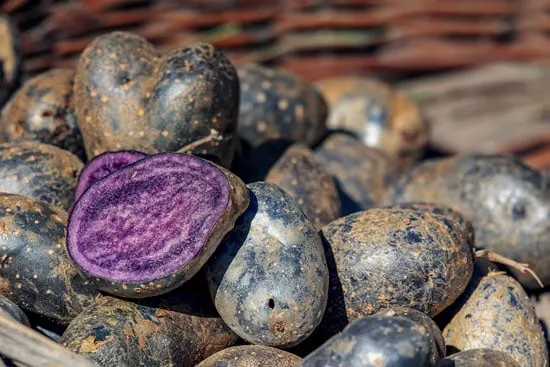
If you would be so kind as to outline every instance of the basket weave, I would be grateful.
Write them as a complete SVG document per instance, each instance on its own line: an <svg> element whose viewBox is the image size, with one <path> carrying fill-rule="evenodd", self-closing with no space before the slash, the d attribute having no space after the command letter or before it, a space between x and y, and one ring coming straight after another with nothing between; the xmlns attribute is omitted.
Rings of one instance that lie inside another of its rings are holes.
<svg viewBox="0 0 550 367"><path fill-rule="evenodd" d="M162 48L176 47L194 41L207 41L226 51L235 63L260 62L289 69L311 80L348 72L375 71L378 75L415 74L421 72L470 66L497 60L537 60L550 58L550 44L547 33L550 29L550 2L546 0L244 0L83 0L79 1L41 0L0 0L2 9L13 16L23 34L24 69L28 76L52 67L73 67L82 49L97 35L114 30L128 30L141 35Z"/></svg>

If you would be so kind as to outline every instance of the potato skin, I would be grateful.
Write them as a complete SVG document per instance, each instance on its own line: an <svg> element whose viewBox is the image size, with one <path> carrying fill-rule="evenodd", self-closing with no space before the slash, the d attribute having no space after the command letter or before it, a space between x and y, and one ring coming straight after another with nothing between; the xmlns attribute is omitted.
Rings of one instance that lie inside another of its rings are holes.
<svg viewBox="0 0 550 367"><path fill-rule="evenodd" d="M486 349L474 349L456 353L440 361L435 367L521 367L515 360L505 353L496 350Z"/></svg>
<svg viewBox="0 0 550 367"><path fill-rule="evenodd" d="M483 348L501 351L511 356L522 366L531 367L548 366L548 353L542 329L536 316L534 306L521 286L515 279L501 272L489 272L486 276L476 265L476 270L468 287L449 311L453 316L442 332L447 345L462 351Z"/></svg>
<svg viewBox="0 0 550 367"><path fill-rule="evenodd" d="M430 342L425 327L404 317L374 316L368 316L351 322L341 333L334 336L315 351L305 358L300 367L364 367L387 366L398 367L429 366L429 354Z"/></svg>
<svg viewBox="0 0 550 367"><path fill-rule="evenodd" d="M20 33L8 16L4 14L0 14L0 101L0 109L8 99L13 91L19 86L21 74L21 66L22 62L20 38Z"/></svg>
<svg viewBox="0 0 550 367"><path fill-rule="evenodd" d="M396 168L394 162L382 151L368 147L355 138L341 133L333 133L316 149L315 155L325 165L327 170L335 177L342 207L342 215L347 215L359 211L381 206L385 204L388 184L390 178Z"/></svg>
<svg viewBox="0 0 550 367"><path fill-rule="evenodd" d="M319 229L330 222L340 217L340 210L341 206L334 179L326 170L322 162L317 159L312 151L304 145L300 144L296 144L288 149L285 153L271 169L266 177L265 181L275 184L282 188L294 198L308 219Z"/></svg>
<svg viewBox="0 0 550 367"><path fill-rule="evenodd" d="M86 307L92 303L97 294L75 270L65 251L65 235L67 214L61 210L23 196L7 194L0 194L0 257L2 261L0 269L0 293L25 310L44 317L57 324L66 325Z"/></svg>
<svg viewBox="0 0 550 367"><path fill-rule="evenodd" d="M255 147L271 139L281 138L312 145L319 141L326 131L327 106L323 98L316 88L299 77L284 71L272 69L256 65L244 65L236 67L241 85L241 99L238 130L239 136Z"/></svg>
<svg viewBox="0 0 550 367"><path fill-rule="evenodd" d="M234 155L240 93L238 76L234 67L222 53L209 44L197 43L159 56L151 44L139 36L123 32L113 32L98 37L85 49L80 58L77 69L74 89L76 110L87 153L89 159L106 151L135 150L150 154L169 151L174 151L211 135L216 137L197 145L187 153L211 156L216 163L229 167Z"/></svg>
<svg viewBox="0 0 550 367"><path fill-rule="evenodd" d="M550 269L547 265L549 260L550 248L549 234L550 228L550 184L539 172L528 167L518 158L502 155L470 154L456 157L439 159L423 163L412 169L397 180L392 190L391 201L397 203L424 201L448 206L463 214L475 227L476 247L492 250L522 263L529 263L545 285L550 284ZM515 273L525 287L539 288L533 278L523 274Z"/></svg>
<svg viewBox="0 0 550 367"><path fill-rule="evenodd" d="M433 317L455 301L468 284L473 268L473 253L471 239L462 225L438 210L410 209L397 207L373 209L349 215L332 222L323 228L322 233L330 276L329 301L323 327L332 333L337 332L350 321L375 313L383 308L410 307Z"/></svg>
<svg viewBox="0 0 550 367"><path fill-rule="evenodd" d="M210 290L217 310L227 324L242 338L251 343L284 348L298 344L311 334L321 321L327 301L328 283L328 270L319 235L292 198L278 186L263 181L247 185L250 192L250 205L207 263L206 272Z"/></svg>
<svg viewBox="0 0 550 367"><path fill-rule="evenodd" d="M434 366L438 360L445 358L446 353L445 344L441 331L435 322L425 314L416 310L404 307L394 307L396 308L385 309L378 312L374 315L381 316L397 316L407 318L417 323L426 329L426 334L430 341L430 351L429 366Z"/></svg>
<svg viewBox="0 0 550 367"><path fill-rule="evenodd" d="M57 146L74 154L85 162L86 158L82 139L76 118L73 102L73 87L74 71L62 69L52 69L29 80L13 95L2 111L2 115L0 123L0 137L4 143L20 139L30 139Z"/></svg>
<svg viewBox="0 0 550 367"><path fill-rule="evenodd" d="M404 94L388 84L376 79L344 76L326 79L316 83L328 102L330 111L327 121L327 126L331 129L348 131L354 133L365 145L378 148L385 152L403 167L412 164L421 156L428 141L429 125L423 117L417 104Z"/></svg>
<svg viewBox="0 0 550 367"><path fill-rule="evenodd" d="M197 367L295 367L299 365L302 360L301 358L285 351L270 347L255 345L244 345L227 348L211 356L197 365Z"/></svg>
<svg viewBox="0 0 550 367"><path fill-rule="evenodd" d="M137 366L164 367L173 366L192 367L202 360L219 351L236 343L238 339L216 314L213 308L207 292L193 289L180 289L161 298L152 298L134 303L108 296L102 297L73 320L61 338L60 343L71 351L81 354L102 366L132 367Z"/></svg>
<svg viewBox="0 0 550 367"><path fill-rule="evenodd" d="M55 146L32 141L20 141L22 142L0 144L0 192L24 195L53 206L68 210L73 202L73 193L77 183L79 173L83 167L83 163L74 155Z"/></svg>

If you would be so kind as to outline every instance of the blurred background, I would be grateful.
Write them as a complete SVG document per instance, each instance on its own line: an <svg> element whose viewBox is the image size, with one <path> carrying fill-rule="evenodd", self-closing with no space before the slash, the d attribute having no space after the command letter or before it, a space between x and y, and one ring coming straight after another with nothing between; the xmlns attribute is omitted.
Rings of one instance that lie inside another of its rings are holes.
<svg viewBox="0 0 550 367"><path fill-rule="evenodd" d="M530 166L550 171L550 102L548 97L550 48L550 1L540 0L189 0L5 0L0 2L0 8L12 17L22 34L24 79L52 68L74 68L80 52L99 34L115 30L131 31L146 38L162 49L178 47L194 41L208 42L225 51L235 64L260 63L290 71L312 82L335 76L360 75L374 76L396 85L417 101L432 125L429 154L447 154L467 152L510 153L521 155Z"/></svg>

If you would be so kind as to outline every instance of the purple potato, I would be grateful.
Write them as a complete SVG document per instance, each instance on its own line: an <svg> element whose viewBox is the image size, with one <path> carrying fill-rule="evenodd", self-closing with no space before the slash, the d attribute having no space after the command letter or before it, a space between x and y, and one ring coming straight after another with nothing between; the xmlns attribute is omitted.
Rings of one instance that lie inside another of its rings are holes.
<svg viewBox="0 0 550 367"><path fill-rule="evenodd" d="M245 345L243 346L237 346L225 349L211 356L196 366L199 367L295 367L299 365L302 360L301 358L285 351L270 347L254 345Z"/></svg>
<svg viewBox="0 0 550 367"><path fill-rule="evenodd" d="M375 367L380 366L403 367L424 367L429 366L430 342L427 329L422 325L404 317L376 316L368 316L351 322L341 333L333 337L312 353L305 358L299 367Z"/></svg>
<svg viewBox="0 0 550 367"><path fill-rule="evenodd" d="M106 151L129 150L141 151L149 154L178 151L183 147L193 144L188 153L207 156L225 167L229 167L233 158L236 142L235 138L239 111L239 79L235 68L223 53L208 44L199 43L175 50L161 56L154 50L153 46L140 36L123 32L112 32L98 37L88 45L80 56L75 79L74 94L78 123L81 130L88 158L92 158Z"/></svg>
<svg viewBox="0 0 550 367"><path fill-rule="evenodd" d="M137 366L158 367L170 366L191 367L213 354L235 344L239 339L223 322L216 313L207 291L191 289L185 286L169 294L136 302L131 302L107 296L102 298L86 309L71 322L59 342L70 350L84 356L102 366L133 367Z"/></svg>
<svg viewBox="0 0 550 367"><path fill-rule="evenodd" d="M131 298L143 298L165 293L183 284L199 270L215 250L227 232L232 229L237 219L248 207L249 197L244 183L236 176L210 162L194 156L177 153L162 153L144 158L115 172L92 185L75 204L69 219L67 242L68 252L82 274L99 289L111 294Z"/></svg>
<svg viewBox="0 0 550 367"><path fill-rule="evenodd" d="M241 85L240 110L238 130L239 136L255 148L268 140L281 138L312 145L319 141L326 132L325 124L328 111L324 99L314 86L300 78L287 72L256 65L245 65L237 67L237 69Z"/></svg>
<svg viewBox="0 0 550 367"><path fill-rule="evenodd" d="M71 207L78 176L83 167L83 163L73 154L54 146L33 141L22 141L18 142L0 144L0 192L24 195L45 203L67 210Z"/></svg>
<svg viewBox="0 0 550 367"><path fill-rule="evenodd" d="M0 194L0 256L2 263L0 269L0 293L15 303L24 310L60 325L66 325L87 306L91 304L98 293L80 276L68 257L64 248L67 214L62 210L20 195Z"/></svg>
<svg viewBox="0 0 550 367"><path fill-rule="evenodd" d="M326 306L328 286L328 271L321 240L312 223L308 220L292 197L276 185L264 182L260 182L247 185L250 192L250 204L233 229L225 238L205 267L210 290L217 310L226 323L242 338L251 343L283 348L294 346L306 339L320 323Z"/></svg>
<svg viewBox="0 0 550 367"><path fill-rule="evenodd" d="M82 138L77 124L73 101L73 88L74 72L70 70L58 69L53 69L28 80L11 98L2 111L2 117L0 123L0 137L6 142L18 140L35 140L48 144L54 145L69 151L79 157L82 161L86 161L86 157Z"/></svg>
<svg viewBox="0 0 550 367"><path fill-rule="evenodd" d="M22 59L21 54L20 33L10 18L4 14L0 14L0 109L8 99L15 89L16 90L20 83Z"/></svg>
<svg viewBox="0 0 550 367"><path fill-rule="evenodd" d="M126 166L146 157L147 154L135 151L118 151L116 152L108 152L101 154L90 161L82 170L79 176L74 195L74 201L76 202L91 185L96 182Z"/></svg>
<svg viewBox="0 0 550 367"><path fill-rule="evenodd" d="M527 167L518 157L499 155L468 154L456 157L438 159L422 163L402 175L395 183L391 191L391 201L395 203L418 202L431 202L450 207L464 215L475 227L476 247L491 250L521 263L528 263L545 285L550 285L550 268L547 264L550 260L550 182L539 172ZM538 288L538 283L529 275L514 272L525 287Z"/></svg>

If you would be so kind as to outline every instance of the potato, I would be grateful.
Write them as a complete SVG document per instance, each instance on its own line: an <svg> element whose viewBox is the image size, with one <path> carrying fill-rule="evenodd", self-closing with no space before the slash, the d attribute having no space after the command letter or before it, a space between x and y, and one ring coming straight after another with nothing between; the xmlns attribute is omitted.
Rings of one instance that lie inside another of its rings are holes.
<svg viewBox="0 0 550 367"><path fill-rule="evenodd" d="M269 171L265 181L275 184L282 188L294 198L308 219L319 229L330 222L340 217L340 210L341 206L334 179L326 170L322 162L316 158L314 154L307 146L300 144L296 144L287 149L285 153Z"/></svg>
<svg viewBox="0 0 550 367"><path fill-rule="evenodd" d="M351 322L341 333L331 338L319 348L304 359L299 367L370 367L385 366L422 367L429 366L430 341L425 327L405 317L373 316L368 316Z"/></svg>
<svg viewBox="0 0 550 367"><path fill-rule="evenodd" d="M385 309L374 314L377 316L397 316L407 318L426 328L426 334L430 341L430 352L429 365L434 366L437 361L445 357L446 353L445 343L441 331L435 322L425 314L416 310L404 307L397 307L393 308Z"/></svg>
<svg viewBox="0 0 550 367"><path fill-rule="evenodd" d="M66 325L87 306L91 304L98 294L77 272L65 252L65 235L67 214L59 209L36 201L28 197L1 193L0 198L0 256L2 263L0 270L0 293L25 310L45 318L57 324Z"/></svg>
<svg viewBox="0 0 550 367"><path fill-rule="evenodd" d="M550 191L547 180L540 173L528 167L517 158L511 156L470 154L456 157L439 159L422 163L399 178L392 189L391 200L395 203L415 202L422 201L436 203L450 207L462 213L474 226L476 238L476 247L488 249L519 262L529 264L546 285L550 285L550 269L547 265L550 260L550 241L547 240L550 229ZM523 284L530 288L539 287L532 277L516 273Z"/></svg>
<svg viewBox="0 0 550 367"><path fill-rule="evenodd" d="M462 351L477 349L494 349L507 354L515 359L520 366L529 367L548 366L548 353L542 329L535 314L534 306L521 286L515 279L501 272L490 271L485 275L477 265L476 270L472 279L466 290L448 312L452 315L450 322L444 327L443 334L448 347Z"/></svg>
<svg viewBox="0 0 550 367"><path fill-rule="evenodd" d="M197 365L197 367L295 367L299 365L302 359L292 354L275 348L263 346L251 345L238 346L225 349L211 356Z"/></svg>
<svg viewBox="0 0 550 367"><path fill-rule="evenodd" d="M68 210L72 204L74 191L79 173L83 167L83 163L74 155L57 147L32 141L0 144L0 192L24 195L53 206Z"/></svg>
<svg viewBox="0 0 550 367"><path fill-rule="evenodd" d="M325 164L328 171L336 178L338 191L342 205L342 214L347 215L363 210L384 205L386 201L388 183L396 168L394 162L382 151L366 146L356 139L344 134L336 133L330 135L316 150L316 156Z"/></svg>
<svg viewBox="0 0 550 367"><path fill-rule="evenodd" d="M250 193L250 205L206 265L206 275L216 308L223 319L240 337L251 343L284 348L296 345L309 336L321 321L327 301L328 281L328 272L321 240L313 225L305 216L292 197L279 187L271 183L260 182L247 185Z"/></svg>
<svg viewBox="0 0 550 367"><path fill-rule="evenodd" d="M299 77L286 72L256 65L242 65L237 68L241 86L240 109L238 131L240 137L255 147L270 139L281 138L312 145L319 141L326 131L325 124L327 113L327 107L324 100L318 91L311 85Z"/></svg>
<svg viewBox="0 0 550 367"><path fill-rule="evenodd" d="M515 360L505 353L496 350L486 349L472 349L454 354L440 361L435 367L521 367Z"/></svg>
<svg viewBox="0 0 550 367"><path fill-rule="evenodd" d="M0 294L0 312L7 315L13 319L25 325L30 327L30 323L26 315L20 307L16 304L6 297Z"/></svg>
<svg viewBox="0 0 550 367"><path fill-rule="evenodd" d="M191 144L191 148L186 152L210 157L216 163L229 167L234 155L240 93L238 76L234 67L224 55L209 44L197 43L159 56L151 44L139 36L123 32L112 32L98 37L88 45L80 57L76 73L74 91L76 111L88 158L92 158L106 151L135 150L150 154L169 151L176 151Z"/></svg>
<svg viewBox="0 0 550 367"><path fill-rule="evenodd" d="M236 343L238 339L216 314L207 292L188 288L181 288L160 298L152 298L135 303L107 296L99 299L73 320L61 338L60 343L72 351L82 355L102 366L108 367L163 366L193 367L202 360L219 351Z"/></svg>
<svg viewBox="0 0 550 367"><path fill-rule="evenodd" d="M58 69L53 69L28 80L12 97L3 109L0 124L0 137L5 143L19 139L33 139L44 143L53 145L69 151L83 161L87 161L81 134L77 124L73 101L73 86L74 72L70 70Z"/></svg>
<svg viewBox="0 0 550 367"><path fill-rule="evenodd" d="M325 79L317 83L328 103L330 112L327 121L327 126L331 129L342 130L352 132L367 146L380 148L401 165L410 165L420 157L428 142L429 125L421 114L418 105L400 91L385 83L375 79L352 76Z"/></svg>
<svg viewBox="0 0 550 367"><path fill-rule="evenodd" d="M249 198L245 185L238 177L208 161L194 156L177 153L161 153L146 157L118 170L90 186L76 203L70 215L67 230L67 251L78 269L90 283L106 293L131 298L145 298L166 293L178 287L193 277L216 249L222 239L233 227L237 218L248 208Z"/></svg>
<svg viewBox="0 0 550 367"><path fill-rule="evenodd" d="M0 109L8 99L13 91L18 87L20 81L22 61L21 54L20 33L8 16L4 14L0 14Z"/></svg>
<svg viewBox="0 0 550 367"><path fill-rule="evenodd" d="M402 208L397 206L388 208L378 208L352 214L332 222L323 228L322 234L326 244L326 255L331 277L326 317L320 328L329 335L339 331L349 322L377 312L383 308L406 307L415 309L433 317L455 301L465 288L472 273L474 257L471 235L463 224L455 220L454 215L445 215L445 210L436 207Z"/></svg>

